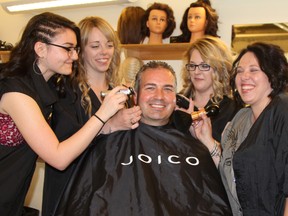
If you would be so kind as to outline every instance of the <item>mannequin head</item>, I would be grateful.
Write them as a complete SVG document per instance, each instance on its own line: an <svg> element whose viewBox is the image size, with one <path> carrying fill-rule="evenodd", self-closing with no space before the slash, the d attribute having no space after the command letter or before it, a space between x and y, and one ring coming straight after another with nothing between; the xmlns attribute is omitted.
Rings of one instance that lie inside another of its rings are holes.
<svg viewBox="0 0 288 216"><path fill-rule="evenodd" d="M194 41L199 38L204 37L202 36L206 35L217 37L220 37L217 35L218 27L218 21L219 17L216 12L216 10L212 8L209 0L197 0L199 1L193 3L185 10L180 27L182 33L181 37L182 41L180 42L190 42L193 37Z"/></svg>
<svg viewBox="0 0 288 216"><path fill-rule="evenodd" d="M152 9L154 10L151 10L147 21L146 22L146 26L149 30L149 34L151 35L152 33L155 34L160 34L162 35L167 27L167 16L165 11L156 9Z"/></svg>
<svg viewBox="0 0 288 216"><path fill-rule="evenodd" d="M187 21L187 25L188 29L191 33L196 34L203 36L205 35L205 30L207 25L206 12L204 8L202 7L190 7L188 11Z"/></svg>
<svg viewBox="0 0 288 216"><path fill-rule="evenodd" d="M176 26L176 24L173 11L167 4L159 3L154 3L146 10L144 16L143 15L142 25L143 29L142 30L143 35L149 37L153 33L157 34L161 34L163 39L168 38L173 32Z"/></svg>
<svg viewBox="0 0 288 216"><path fill-rule="evenodd" d="M117 29L117 33L121 44L140 44L143 40L145 37L141 32L142 28L141 23L142 18L145 12L143 8L136 6L135 7L131 6L132 7L127 7L123 9L118 20Z"/></svg>

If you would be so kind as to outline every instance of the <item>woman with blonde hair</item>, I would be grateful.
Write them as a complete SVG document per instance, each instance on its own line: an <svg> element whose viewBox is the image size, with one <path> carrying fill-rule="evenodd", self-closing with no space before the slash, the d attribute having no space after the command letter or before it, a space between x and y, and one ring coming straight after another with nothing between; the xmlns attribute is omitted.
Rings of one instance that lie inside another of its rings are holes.
<svg viewBox="0 0 288 216"><path fill-rule="evenodd" d="M113 86L119 84L117 73L120 62L120 54L119 41L115 32L109 23L102 18L93 16L94 17L87 17L80 21L79 26L81 34L81 51L79 55L79 66L76 74L70 77L70 82L66 82L66 92L65 97L60 98L54 109L55 109L52 126L55 132L60 138L70 136L74 131L88 120L92 113L99 109L102 103L101 91L111 90ZM59 201L67 183L71 177L80 160L85 160L85 151L70 167L61 173L49 166L46 166L43 200L43 215L52 215ZM98 136L102 134L107 134L119 130L127 130L136 128L141 117L141 112L138 105L128 109L124 108L120 110L104 124ZM95 137L91 145L98 142Z"/></svg>
<svg viewBox="0 0 288 216"><path fill-rule="evenodd" d="M206 108L212 104L215 104L219 106L219 111L218 115L212 118L213 137L219 142L221 139L221 134L224 129L226 124L230 121L238 110L238 108L231 97L232 92L230 85L230 72L232 68L232 56L230 51L224 43L219 38L207 36L197 40L191 44L186 53L186 59L188 63L185 65L185 69L182 74L183 84L183 88L180 93L191 100L194 105L194 111L198 111Z"/></svg>

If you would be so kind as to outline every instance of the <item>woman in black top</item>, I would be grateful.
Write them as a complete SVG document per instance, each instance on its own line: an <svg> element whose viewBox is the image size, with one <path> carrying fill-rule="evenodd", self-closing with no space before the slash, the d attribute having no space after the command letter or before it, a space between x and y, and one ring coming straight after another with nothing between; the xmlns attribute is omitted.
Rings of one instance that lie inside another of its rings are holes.
<svg viewBox="0 0 288 216"><path fill-rule="evenodd" d="M117 73L120 62L120 52L119 41L115 32L108 22L99 17L94 16L92 17L87 17L80 21L79 25L81 33L81 52L79 60L79 67L77 73L73 74L66 83L65 90L66 95L60 96L59 100L54 107L54 116L52 120L52 127L59 139L62 140L69 137L90 119L91 115L99 110L103 101L100 92L110 90L114 84L118 84ZM43 216L49 215L53 215L56 206L61 199L62 194L74 171L75 167L85 156L85 152L66 169L62 171L57 170L49 165L45 166L45 176L43 196L42 212ZM128 130L138 127L138 122L141 117L141 113L139 105L128 109L122 109L106 122L98 135L111 133L118 130ZM56 89L58 85L54 86L52 82L52 89ZM91 142L95 143L96 139Z"/></svg>
<svg viewBox="0 0 288 216"><path fill-rule="evenodd" d="M221 139L221 135L226 125L234 116L239 109L235 102L231 98L231 89L229 83L230 74L229 73L232 67L232 57L226 45L219 39L214 37L207 36L202 38L191 44L186 54L186 57L188 64L186 64L182 76L184 84L183 83L183 88L180 93L187 97L194 106L194 111L206 108L212 104L217 104L219 107L219 112L216 116L211 117L213 132L213 137L219 142ZM175 125L186 133L190 127L190 131L193 135L193 127L190 126L192 121L190 116L180 111L176 111L174 117ZM187 113L191 114L191 108Z"/></svg>
<svg viewBox="0 0 288 216"><path fill-rule="evenodd" d="M258 42L250 45L243 49L233 64L234 67L231 85L235 88L235 96L239 102L250 105L238 112L224 131L221 142L222 149L223 149L220 163L215 163L219 168L223 183L224 183L234 215L256 216L287 215L288 211L287 187L288 181L287 177L288 145L288 117L287 113L288 103L287 89L288 75L288 63L283 50L276 45L263 43ZM195 128L199 139L207 146L213 146L213 139L209 133L209 120L203 116L203 119Z"/></svg>
<svg viewBox="0 0 288 216"><path fill-rule="evenodd" d="M127 98L124 94L115 94L123 87L117 87L107 96L100 109L87 122L79 131L69 138L60 143L57 138L49 126L48 122L50 121L53 110L53 106L57 99L48 87L47 82L54 74L68 75L72 73L73 64L78 58L80 38L80 32L77 26L69 20L61 16L51 13L43 13L33 17L28 23L19 42L12 51L10 60L1 71L0 78L0 192L0 213L4 216L15 216L22 215L22 209L25 197L31 181L36 163L37 155L39 155L42 159L58 169L63 169L85 149L100 130L105 122L120 109L124 107L124 103Z"/></svg>

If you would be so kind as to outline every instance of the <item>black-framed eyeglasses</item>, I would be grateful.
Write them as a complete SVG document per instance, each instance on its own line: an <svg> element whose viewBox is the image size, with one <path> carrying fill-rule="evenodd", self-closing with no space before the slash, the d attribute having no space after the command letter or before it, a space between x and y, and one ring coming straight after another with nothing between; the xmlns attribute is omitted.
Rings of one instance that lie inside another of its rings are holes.
<svg viewBox="0 0 288 216"><path fill-rule="evenodd" d="M80 51L80 47L67 47L52 43L47 42L46 44L54 46L59 47L67 51L68 55L71 57L74 51L78 54L76 55L78 55Z"/></svg>
<svg viewBox="0 0 288 216"><path fill-rule="evenodd" d="M195 71L197 67L198 67L200 71L209 71L211 67L211 66L205 63L202 63L198 65L191 63L185 65L186 69L186 70L190 72L191 71Z"/></svg>

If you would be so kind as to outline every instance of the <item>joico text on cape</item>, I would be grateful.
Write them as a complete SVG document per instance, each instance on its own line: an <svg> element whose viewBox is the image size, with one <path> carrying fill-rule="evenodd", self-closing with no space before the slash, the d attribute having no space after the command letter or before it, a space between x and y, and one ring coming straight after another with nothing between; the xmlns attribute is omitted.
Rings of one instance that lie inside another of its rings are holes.
<svg viewBox="0 0 288 216"><path fill-rule="evenodd" d="M164 157L160 155L156 156L158 157L152 158L151 156L144 154L138 154L137 158L135 158L135 160L137 159L141 162L149 164L150 163L151 163L155 160L159 165L162 164L162 160L167 160L168 163L173 164L180 164L184 162L188 164L188 165L195 166L199 165L200 162L198 158L193 156L189 157L181 158L177 155L169 155L168 157ZM128 162L122 162L121 165L125 166L130 165L132 164L134 160L132 155L131 155Z"/></svg>

